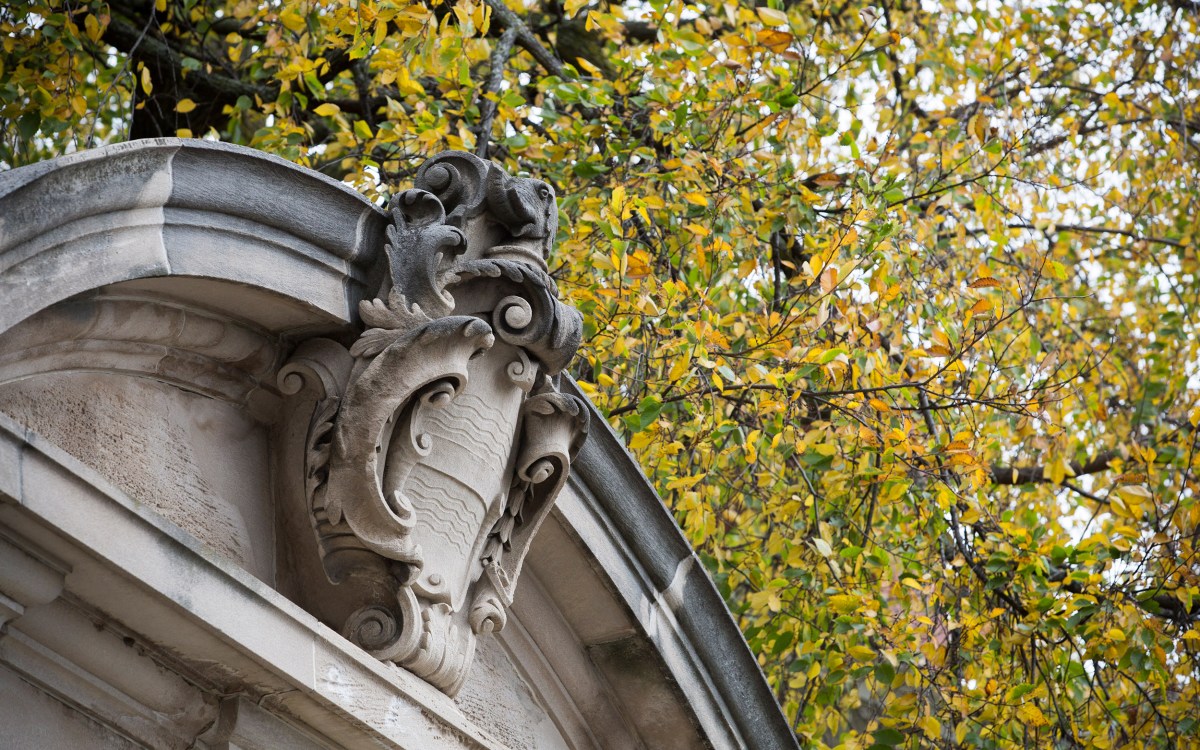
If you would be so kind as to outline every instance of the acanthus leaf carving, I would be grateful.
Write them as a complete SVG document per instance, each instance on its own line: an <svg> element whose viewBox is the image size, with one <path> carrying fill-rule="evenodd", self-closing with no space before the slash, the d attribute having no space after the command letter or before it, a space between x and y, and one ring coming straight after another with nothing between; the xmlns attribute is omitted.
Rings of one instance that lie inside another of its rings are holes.
<svg viewBox="0 0 1200 750"><path fill-rule="evenodd" d="M359 304L364 328L348 348L329 339L307 340L280 373L281 390L295 398L294 411L306 415L304 500L326 576L334 584L350 586L359 605L332 624L377 658L402 665L453 696L465 680L478 637L503 629L528 546L563 485L588 427L587 405L557 389L557 380L581 342L582 318L561 300L544 262L557 233L557 210L552 189L540 181L513 177L470 154L447 152L434 157L417 172L416 187L392 198L385 251L389 274L377 297Z"/></svg>

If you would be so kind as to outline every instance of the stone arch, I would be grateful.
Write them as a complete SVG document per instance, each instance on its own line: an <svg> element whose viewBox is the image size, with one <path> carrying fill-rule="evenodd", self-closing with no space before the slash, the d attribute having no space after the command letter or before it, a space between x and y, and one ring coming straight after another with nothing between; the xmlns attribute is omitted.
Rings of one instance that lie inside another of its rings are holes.
<svg viewBox="0 0 1200 750"><path fill-rule="evenodd" d="M277 467L292 464L276 448L304 434L278 420L278 372L299 342L325 336L347 344L358 329L358 302L383 288L386 213L346 186L277 158L228 144L163 138L111 146L0 174L0 413L0 487L0 558L17 543L25 567L0 564L0 637L17 631L34 642L59 643L64 611L84 626L72 654L118 648L109 665L82 657L81 677L52 688L64 705L91 705L96 685L111 684L118 697L148 692L132 665L180 670L175 684L188 708L166 722L156 702L99 702L91 712L147 746L206 746L194 740L219 741L267 725L282 747L380 746L424 748L792 747L795 740L719 595L644 476L602 421L580 449L576 467L532 549L507 629L488 639L456 699L354 647L300 599L281 573L302 550L281 543L293 521L311 538L308 518L282 519ZM48 560L46 594L30 595L30 565ZM123 637L99 643L97 613ZM293 583L311 584L305 569L293 568ZM461 213L480 209L482 192ZM580 395L564 376L566 395Z"/></svg>

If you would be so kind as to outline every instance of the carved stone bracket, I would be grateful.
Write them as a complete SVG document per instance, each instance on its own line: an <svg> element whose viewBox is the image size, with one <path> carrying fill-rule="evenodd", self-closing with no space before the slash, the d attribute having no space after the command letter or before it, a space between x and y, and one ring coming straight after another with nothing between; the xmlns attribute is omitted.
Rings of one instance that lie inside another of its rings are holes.
<svg viewBox="0 0 1200 750"><path fill-rule="evenodd" d="M377 298L359 305L365 328L349 348L329 339L306 340L279 374L279 387L289 400L292 434L303 435L304 510L311 522L325 575L351 602L323 608L349 638L379 658L402 665L452 696L463 685L479 634L501 630L529 544L563 484L588 427L588 410L577 398L557 391L557 375L572 359L581 341L580 313L560 301L545 262L558 228L553 189L539 180L512 178L495 166L469 154L446 151L427 162L417 173L416 186L391 200L386 252L390 272Z"/></svg>

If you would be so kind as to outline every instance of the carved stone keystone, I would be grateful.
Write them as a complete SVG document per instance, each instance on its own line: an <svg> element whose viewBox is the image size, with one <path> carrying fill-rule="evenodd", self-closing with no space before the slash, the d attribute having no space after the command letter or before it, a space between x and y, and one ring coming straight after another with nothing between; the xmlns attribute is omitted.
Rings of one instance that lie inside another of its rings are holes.
<svg viewBox="0 0 1200 750"><path fill-rule="evenodd" d="M529 544L563 484L589 424L584 403L557 389L557 374L571 361L581 340L581 315L560 301L545 262L558 228L554 190L538 180L510 177L494 165L466 153L445 152L427 161L417 174L415 187L392 198L386 250L389 272L377 297L359 305L364 329L348 348L329 338L305 340L278 376L292 435L303 436L304 449L283 460L282 472L304 472L303 495L285 511L308 515L324 573L339 591L323 612L347 637L377 657L407 668L452 696L466 680L478 635L501 630Z"/></svg>

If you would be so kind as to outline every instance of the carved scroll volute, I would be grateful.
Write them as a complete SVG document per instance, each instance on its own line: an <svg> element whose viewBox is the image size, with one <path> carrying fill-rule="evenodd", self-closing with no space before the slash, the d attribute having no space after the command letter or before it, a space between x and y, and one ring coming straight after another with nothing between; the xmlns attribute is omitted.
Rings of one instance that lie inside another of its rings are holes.
<svg viewBox="0 0 1200 750"><path fill-rule="evenodd" d="M499 563L510 583L516 581L529 546L541 523L550 510L568 475L571 460L580 448L589 424L589 413L585 404L574 396L558 393L548 383L545 390L525 401L519 452L516 465L509 511L512 523L506 523L498 536L503 549L494 559Z"/></svg>
<svg viewBox="0 0 1200 750"><path fill-rule="evenodd" d="M393 198L386 251L390 274L378 297L359 306L365 328L349 350L326 339L304 343L281 375L307 417L304 502L327 578L359 605L322 610L346 635L379 658L402 665L452 695L467 676L477 636L502 628L529 544L561 488L588 426L586 405L556 389L557 375L573 356L582 336L580 314L560 301L544 262L558 227L553 191L540 181L513 178L473 155L449 152L433 158L418 172L417 187Z"/></svg>

